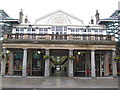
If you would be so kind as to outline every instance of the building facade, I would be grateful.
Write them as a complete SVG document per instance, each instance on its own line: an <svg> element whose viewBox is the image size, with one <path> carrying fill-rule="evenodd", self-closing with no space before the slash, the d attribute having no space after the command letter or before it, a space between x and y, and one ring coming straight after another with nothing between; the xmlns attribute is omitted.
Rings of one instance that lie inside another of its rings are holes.
<svg viewBox="0 0 120 90"><path fill-rule="evenodd" d="M12 28L13 26L11 25L15 24L19 24L19 20L18 19L14 19L10 17L9 16L4 10L0 9L0 67L1 67L2 55L2 45L3 35L6 34L11 34L12 32ZM1 68L0 69L1 72Z"/></svg>
<svg viewBox="0 0 120 90"><path fill-rule="evenodd" d="M54 76L56 72L57 73L64 73L65 76L74 77L72 76L85 77L92 77L113 76L117 76L117 65L115 60L114 60L116 48L115 37L114 35L107 35L106 30L106 26L104 25L97 25L99 24L94 25L93 22L89 25L85 25L83 24L83 20L76 17L63 11L59 10L44 16L35 20L37 21L33 24L29 23L26 17L23 24L23 14L21 9L19 21L22 23L18 24L13 24L12 34L6 34L4 35L3 44L3 49L4 57L2 63L2 72L1 70L2 75L10 75L31 76L46 76L44 77ZM99 19L99 15L97 10L96 20L97 19Z"/></svg>

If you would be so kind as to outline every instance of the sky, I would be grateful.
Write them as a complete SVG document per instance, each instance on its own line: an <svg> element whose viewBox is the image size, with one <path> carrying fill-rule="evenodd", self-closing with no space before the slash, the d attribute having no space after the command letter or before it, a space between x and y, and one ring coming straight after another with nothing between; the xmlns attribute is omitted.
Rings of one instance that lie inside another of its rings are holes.
<svg viewBox="0 0 120 90"><path fill-rule="evenodd" d="M33 23L34 23L36 19L41 17L45 15L55 11L58 10L62 10L66 12L83 20L84 22L84 24L88 24L90 21L92 15L94 20L95 20L95 14L96 10L98 10L100 14L100 19L107 18L116 10L118 9L118 3L120 0L0 0L0 9L3 9L9 16L13 18L18 19L19 15L20 9L23 9L24 17L27 15L30 22Z"/></svg>

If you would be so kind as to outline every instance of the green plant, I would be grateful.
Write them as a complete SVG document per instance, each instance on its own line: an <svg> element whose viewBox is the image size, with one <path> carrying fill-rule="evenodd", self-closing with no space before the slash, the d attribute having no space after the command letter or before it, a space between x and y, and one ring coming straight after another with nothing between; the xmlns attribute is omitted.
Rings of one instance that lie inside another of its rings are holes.
<svg viewBox="0 0 120 90"><path fill-rule="evenodd" d="M119 61L120 59L120 57L114 57L115 62L116 61Z"/></svg>
<svg viewBox="0 0 120 90"><path fill-rule="evenodd" d="M69 56L68 59L70 60L74 60L76 58L73 56Z"/></svg>
<svg viewBox="0 0 120 90"><path fill-rule="evenodd" d="M50 56L46 55L44 55L44 59L50 58Z"/></svg>

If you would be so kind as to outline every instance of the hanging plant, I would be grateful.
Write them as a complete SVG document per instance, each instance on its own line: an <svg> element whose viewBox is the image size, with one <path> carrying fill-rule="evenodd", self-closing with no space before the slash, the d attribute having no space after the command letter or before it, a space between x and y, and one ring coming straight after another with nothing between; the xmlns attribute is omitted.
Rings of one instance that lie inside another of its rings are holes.
<svg viewBox="0 0 120 90"><path fill-rule="evenodd" d="M69 56L68 59L70 60L74 60L76 58L73 56Z"/></svg>
<svg viewBox="0 0 120 90"><path fill-rule="evenodd" d="M120 61L120 57L114 57L115 62L116 61Z"/></svg>
<svg viewBox="0 0 120 90"><path fill-rule="evenodd" d="M44 59L47 59L51 57L47 55L44 55Z"/></svg>

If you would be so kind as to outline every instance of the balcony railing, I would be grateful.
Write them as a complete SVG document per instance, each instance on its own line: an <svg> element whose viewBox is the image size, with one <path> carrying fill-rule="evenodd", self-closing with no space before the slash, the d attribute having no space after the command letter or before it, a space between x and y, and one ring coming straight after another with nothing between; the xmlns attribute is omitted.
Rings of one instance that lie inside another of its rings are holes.
<svg viewBox="0 0 120 90"><path fill-rule="evenodd" d="M61 34L63 35L57 34L8 34L4 35L4 40L8 40L6 39L10 40L8 39L15 40L95 40L102 41L100 40L109 41L115 41L115 37L111 35L70 35L66 34L68 35L65 35Z"/></svg>

